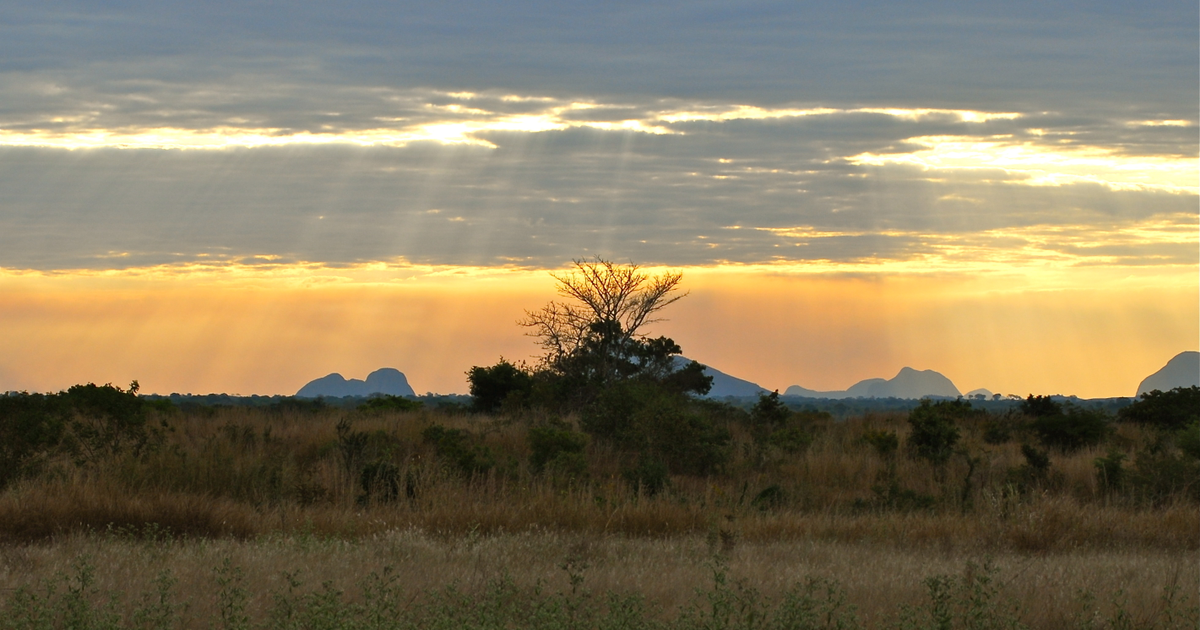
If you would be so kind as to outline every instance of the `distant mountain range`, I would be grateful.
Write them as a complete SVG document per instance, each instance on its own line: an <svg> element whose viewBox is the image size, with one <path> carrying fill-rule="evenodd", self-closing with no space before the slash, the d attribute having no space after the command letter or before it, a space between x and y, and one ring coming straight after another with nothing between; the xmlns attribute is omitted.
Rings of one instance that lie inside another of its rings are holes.
<svg viewBox="0 0 1200 630"><path fill-rule="evenodd" d="M408 383L405 375L394 368L382 368L369 374L365 381L357 379L346 379L337 372L309 382L297 392L296 397L302 398L361 396L368 396L374 394L383 394L397 396L415 396L415 392Z"/></svg>
<svg viewBox="0 0 1200 630"><path fill-rule="evenodd" d="M1200 352L1192 351L1185 351L1175 356L1162 368L1142 381L1139 385L1137 392L1138 396L1153 390L1166 391L1179 387L1200 386Z"/></svg>
<svg viewBox="0 0 1200 630"><path fill-rule="evenodd" d="M917 399L930 396L952 398L962 395L959 390L947 377L933 370L919 370L904 366L892 379L873 378L860 381L844 391L817 391L794 385L787 388L782 395L799 397L835 399L858 398L886 398ZM364 380L346 379L337 372L309 382L297 392L296 396L309 398L322 397L368 396L372 394L385 394L399 396L416 396L404 374L393 368L383 368L372 373ZM1175 356L1161 369L1143 380L1138 388L1138 395L1155 389L1166 391L1177 387L1200 386L1200 352L1188 351ZM707 396L713 398L736 397L752 397L771 391L750 381L733 376L706 365L705 374L713 378L712 387ZM985 389L978 389L968 393L969 398L979 394L989 398L992 393ZM684 357L676 357L676 365L681 367L691 360Z"/></svg>
<svg viewBox="0 0 1200 630"><path fill-rule="evenodd" d="M960 391L947 377L933 370L917 370L904 366L893 379L874 378L863 380L842 391L815 391L795 385L787 388L783 395L813 398L904 398L917 399L930 396L955 398L961 395Z"/></svg>

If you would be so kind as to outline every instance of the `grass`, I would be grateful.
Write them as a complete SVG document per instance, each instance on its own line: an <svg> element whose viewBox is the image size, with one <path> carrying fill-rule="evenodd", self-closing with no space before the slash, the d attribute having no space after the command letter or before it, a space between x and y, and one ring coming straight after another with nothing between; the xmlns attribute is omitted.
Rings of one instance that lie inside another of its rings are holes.
<svg viewBox="0 0 1200 630"><path fill-rule="evenodd" d="M386 627L366 622L384 584L394 607L387 627L467 627L473 617L480 627L526 627L531 610L540 607L549 627L602 627L613 615L632 614L628 627L643 623L672 627L783 627L752 624L751 611L764 623L808 599L811 610L829 609L840 601L837 615L864 628L901 628L906 612L917 627L936 627L937 593L945 592L942 609L956 619L952 627L998 628L1005 619L1029 628L1117 628L1124 618L1135 628L1195 628L1198 569L1193 557L1141 551L1079 551L1062 554L1004 554L992 556L836 542L739 542L727 549L703 537L636 538L539 532L445 537L406 529L352 540L305 535L264 537L252 541L132 537L119 533L68 536L53 543L5 546L0 567L0 589L10 613L0 627L36 628L20 610L37 609L63 627L70 608L86 600L94 628L105 615L121 627L136 626L135 620L169 613L171 627L191 628L240 626L280 627L280 615L294 614L297 627ZM593 625L571 625L566 617L570 605ZM965 622L972 615L985 615L974 627ZM490 614L500 621L490 626L481 620ZM729 617L719 624L713 611Z"/></svg>
<svg viewBox="0 0 1200 630"><path fill-rule="evenodd" d="M538 627L1195 628L1200 575L1200 504L1188 475L1148 483L1140 461L1160 462L1173 453L1161 433L1121 424L1105 443L1068 454L1051 452L1049 469L1030 477L1019 439L999 445L984 442L984 422L960 424L961 447L942 470L897 450L883 453L864 437L893 433L902 446L909 431L905 414L877 414L836 422L811 417L803 427L812 441L794 454L764 445L734 423L732 457L720 473L706 477L672 476L666 489L654 495L627 482L629 455L593 441L585 448L583 468L533 470L528 428L545 420L419 411L370 413L330 409L315 412L220 408L162 415L169 429L153 450L81 463L62 454L0 491L0 602L7 610L0 628L493 627ZM432 425L466 431L485 472L467 473L421 434ZM1103 484L1095 462L1117 449L1128 456L1126 485ZM394 490L364 494L363 470L393 471Z"/></svg>
<svg viewBox="0 0 1200 630"><path fill-rule="evenodd" d="M293 414L234 408L204 414L175 414L167 419L172 429L157 449L137 457L127 453L99 463L79 465L64 457L50 463L39 475L14 483L0 494L0 541L23 542L78 532L154 526L178 535L247 538L285 532L358 537L399 529L452 533L513 533L536 529L604 535L648 536L721 534L751 541L792 540L867 541L880 544L969 549L981 552L1105 549L1131 546L1159 550L1194 551L1200 547L1200 511L1191 494L1182 491L1153 502L1106 490L1097 479L1096 459L1106 455L1108 444L1066 455L1052 453L1049 473L1026 488L1013 484L1013 472L1025 462L1018 443L987 445L980 438L980 427L963 427L965 451L951 460L942 476L929 464L900 455L881 456L861 439L867 431L892 431L905 438L904 415L880 415L812 425L813 442L802 454L753 453L754 443L734 427L734 456L723 474L706 477L673 476L668 491L649 497L622 478L623 455L596 443L589 445L584 479L531 472L526 422L428 412L369 414L338 410ZM420 432L435 423L468 431L496 463L488 472L467 476L440 459ZM399 498L364 497L359 473L367 463L381 461L395 466ZM1138 427L1122 426L1116 438L1136 450L1156 437ZM338 423L346 422L360 439L339 438ZM966 488L967 455L978 460Z"/></svg>

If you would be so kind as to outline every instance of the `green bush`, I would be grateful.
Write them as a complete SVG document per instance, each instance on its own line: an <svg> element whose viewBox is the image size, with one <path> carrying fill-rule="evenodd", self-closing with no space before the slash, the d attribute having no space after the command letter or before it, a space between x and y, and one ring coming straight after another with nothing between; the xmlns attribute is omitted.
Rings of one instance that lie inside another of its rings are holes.
<svg viewBox="0 0 1200 630"><path fill-rule="evenodd" d="M1044 446L1066 453L1099 444L1105 440L1111 431L1107 416L1101 411L1084 409L1073 405L1066 405L1063 413L1038 417L1030 423L1030 428Z"/></svg>
<svg viewBox="0 0 1200 630"><path fill-rule="evenodd" d="M594 437L611 443L621 449L651 455L664 461L672 471L682 474L708 474L716 471L728 460L731 440L728 430L717 425L710 416L697 412L688 396L665 388L653 381L635 380L612 385L600 393L582 412L581 427Z"/></svg>
<svg viewBox="0 0 1200 630"><path fill-rule="evenodd" d="M458 429L448 429L439 425L431 425L422 431L423 440L433 445L439 458L464 475L469 476L485 473L493 467L495 463L491 451L485 446L474 443L470 435L465 431Z"/></svg>
<svg viewBox="0 0 1200 630"><path fill-rule="evenodd" d="M622 476L629 485L635 489L639 489L648 496L653 496L664 490L670 485L669 470L666 464L659 459L648 455L642 455L637 461L636 465L623 471Z"/></svg>
<svg viewBox="0 0 1200 630"><path fill-rule="evenodd" d="M1118 411L1119 420L1157 427L1168 430L1179 430L1200 419L1200 387L1192 386L1187 388L1179 387L1166 392L1156 390L1143 394L1139 400Z"/></svg>
<svg viewBox="0 0 1200 630"><path fill-rule="evenodd" d="M889 459L895 454L899 447L899 439L896 433L892 431L872 430L866 430L860 438L860 441L871 446L882 459Z"/></svg>
<svg viewBox="0 0 1200 630"><path fill-rule="evenodd" d="M476 411L489 413L498 411L507 399L527 399L532 391L534 382L532 376L525 370L501 358L494 366L488 367L473 366L468 372L469 392L473 399L472 408Z"/></svg>
<svg viewBox="0 0 1200 630"><path fill-rule="evenodd" d="M357 410L367 412L378 412L391 411L410 412L420 410L423 406L422 402L410 399L402 396L383 395L371 396L365 403L358 406Z"/></svg>
<svg viewBox="0 0 1200 630"><path fill-rule="evenodd" d="M960 436L956 421L976 414L969 403L962 400L933 402L928 399L923 399L918 407L911 411L908 419L911 429L907 442L909 453L914 457L927 460L938 467L944 466L953 453Z"/></svg>
<svg viewBox="0 0 1200 630"><path fill-rule="evenodd" d="M579 462L582 461L582 470L586 472L586 460L581 458L588 443L588 435L574 431L563 423L550 423L531 427L528 432L528 440L531 448L530 461L531 469L536 473L542 473L552 462L557 465L549 467L565 471L579 472Z"/></svg>

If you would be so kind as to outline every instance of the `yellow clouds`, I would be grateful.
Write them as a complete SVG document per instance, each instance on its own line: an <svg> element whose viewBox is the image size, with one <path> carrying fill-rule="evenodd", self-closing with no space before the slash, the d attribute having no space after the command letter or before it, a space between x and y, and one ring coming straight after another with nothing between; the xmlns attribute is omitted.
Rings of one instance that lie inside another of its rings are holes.
<svg viewBox="0 0 1200 630"><path fill-rule="evenodd" d="M934 173L940 171L997 169L1018 177L1016 183L1040 186L1050 186L1074 183L1097 183L1115 190L1158 190L1196 194L1200 191L1200 162L1194 157L1127 155L1113 149L1082 146L1063 146L1052 139L1020 140L1011 137L977 138L962 136L926 136L907 139L923 148L905 153L874 154L866 153L847 158L849 162L859 165L912 165Z"/></svg>

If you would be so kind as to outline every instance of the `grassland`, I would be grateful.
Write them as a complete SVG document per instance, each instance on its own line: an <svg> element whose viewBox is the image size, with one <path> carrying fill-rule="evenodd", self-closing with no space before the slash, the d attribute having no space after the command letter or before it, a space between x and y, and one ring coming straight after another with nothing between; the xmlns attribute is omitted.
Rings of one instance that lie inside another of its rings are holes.
<svg viewBox="0 0 1200 630"><path fill-rule="evenodd" d="M1154 429L1118 423L1103 443L1068 452L1050 452L1049 468L1032 475L1019 438L989 444L987 418L961 423L959 448L944 466L875 447L867 436L893 433L903 445L910 431L906 414L879 414L839 421L814 416L803 419L803 448L771 448L734 421L729 459L711 476L672 475L661 492L631 482L629 456L600 441L589 442L575 466L535 468L529 430L550 420L533 412L505 416L419 411L223 409L154 411L150 424L166 427L148 448L83 460L64 452L49 457L0 492L0 597L9 611L0 627L245 627L318 627L334 619L343 627L383 627L379 610L416 627L531 627L540 614L548 627L819 627L782 623L786 610L824 610L826 619L872 627L1196 627L1200 514L1193 481L1139 462L1160 462L1172 446ZM461 431L466 441L455 456L429 439L429 426ZM1110 483L1096 461L1113 460L1114 448L1127 457L1123 484Z"/></svg>

